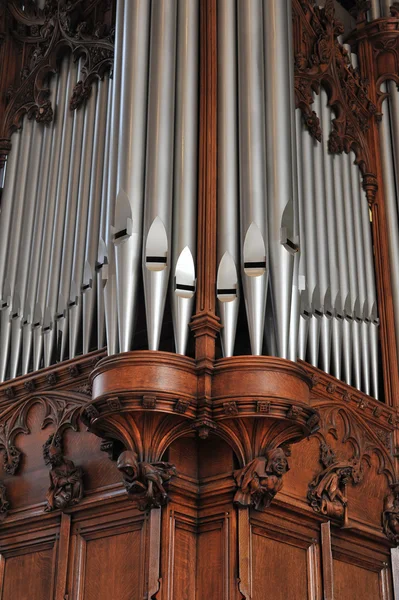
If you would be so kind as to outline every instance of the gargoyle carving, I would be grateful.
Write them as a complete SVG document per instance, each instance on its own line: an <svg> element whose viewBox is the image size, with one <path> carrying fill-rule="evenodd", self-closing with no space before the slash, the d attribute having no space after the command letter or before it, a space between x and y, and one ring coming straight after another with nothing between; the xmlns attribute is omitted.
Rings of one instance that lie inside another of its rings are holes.
<svg viewBox="0 0 399 600"><path fill-rule="evenodd" d="M391 491L384 499L384 508L382 516L382 523L384 532L388 539L397 545L399 544L399 482L390 485Z"/></svg>
<svg viewBox="0 0 399 600"><path fill-rule="evenodd" d="M0 521L4 520L6 518L8 511L9 507L9 503L7 499L6 490L6 488L4 484L0 482Z"/></svg>
<svg viewBox="0 0 399 600"><path fill-rule="evenodd" d="M334 451L324 442L321 446L321 456L320 461L325 468L313 479L309 486L308 499L310 504L315 512L319 512L326 516L344 521L345 524L347 520L347 508L346 487L349 482L356 484L362 480L363 474L359 461L355 459L348 461L342 461L338 460Z"/></svg>
<svg viewBox="0 0 399 600"><path fill-rule="evenodd" d="M130 499L137 502L139 510L149 510L153 508L158 508L166 504L168 500L168 496L163 484L168 481L176 474L176 470L175 466L167 462L160 462L150 463L143 461L139 462L137 453L131 450L122 452L119 457L117 463L117 467L122 474L126 490Z"/></svg>
<svg viewBox="0 0 399 600"><path fill-rule="evenodd" d="M80 467L76 467L74 463L64 457L62 447L62 441L61 436L52 434L43 447L43 454L46 465L51 465L50 476L50 487L47 494L45 512L50 512L57 509L62 510L79 503L83 496L83 472Z"/></svg>
<svg viewBox="0 0 399 600"><path fill-rule="evenodd" d="M235 492L234 503L239 507L245 507L252 506L257 510L262 511L269 507L276 493L281 490L283 484L282 477L289 469L286 454L282 448L278 448L269 451L264 455L254 459L243 468L234 472L234 478L239 489Z"/></svg>

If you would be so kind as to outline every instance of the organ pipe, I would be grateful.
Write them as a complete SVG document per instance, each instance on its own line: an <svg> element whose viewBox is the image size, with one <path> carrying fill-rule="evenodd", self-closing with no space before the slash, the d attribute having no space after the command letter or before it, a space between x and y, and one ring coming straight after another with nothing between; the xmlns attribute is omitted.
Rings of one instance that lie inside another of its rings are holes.
<svg viewBox="0 0 399 600"><path fill-rule="evenodd" d="M193 308L195 285L196 209L198 128L197 116L198 112L198 31L199 5L196 0L181 0L178 4L176 98L175 148L174 178L173 237L171 292L172 311L176 353L185 354L189 335L189 324Z"/></svg>
<svg viewBox="0 0 399 600"><path fill-rule="evenodd" d="M266 304L266 298L268 278L268 259L265 254L268 244L266 222L267 191L265 174L266 158L264 91L264 74L262 58L263 53L262 0L251 0L247 2L239 2L237 15L238 35L239 133L240 209L240 234L241 244L242 278L252 355L260 355L262 351Z"/></svg>
<svg viewBox="0 0 399 600"><path fill-rule="evenodd" d="M283 358L288 358L289 323L290 321L293 267L293 254L298 250L298 240L294 238L294 203L296 196L293 173L295 140L294 107L293 43L291 5L291 0L269 0L263 4L264 8L266 87L267 161L267 187L268 209L267 215L269 246L270 281L274 314L278 355Z"/></svg>
<svg viewBox="0 0 399 600"><path fill-rule="evenodd" d="M236 43L237 27L237 22L236 18L237 10L236 2L229 0L221 0L218 13L218 51L221 58L218 73L218 198L219 203L218 218L218 266L217 287L218 305L223 327L221 334L222 346L224 356L232 356L234 352L234 345L236 333L239 304L239 292L238 269L239 262L238 235L238 186L237 173L238 169L237 106L236 94L237 86L237 47Z"/></svg>
<svg viewBox="0 0 399 600"><path fill-rule="evenodd" d="M177 5L176 0L163 1L152 4L151 29L151 41L147 133L147 141L143 254L143 272L147 325L148 346L150 350L158 350L170 269L172 242L171 236L172 230L173 155L174 151L173 126L174 122L176 37Z"/></svg>

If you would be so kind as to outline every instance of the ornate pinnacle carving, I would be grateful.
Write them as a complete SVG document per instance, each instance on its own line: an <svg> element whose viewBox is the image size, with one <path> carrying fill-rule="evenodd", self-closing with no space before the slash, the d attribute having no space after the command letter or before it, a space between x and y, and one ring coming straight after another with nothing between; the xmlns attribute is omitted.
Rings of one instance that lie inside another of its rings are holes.
<svg viewBox="0 0 399 600"><path fill-rule="evenodd" d="M43 455L46 465L51 465L50 476L50 487L47 494L47 503L44 511L49 512L57 509L62 510L79 503L83 496L83 472L80 467L76 467L74 463L63 456L62 439L59 434L52 434L43 446Z"/></svg>
<svg viewBox="0 0 399 600"><path fill-rule="evenodd" d="M168 495L163 485L177 474L175 466L167 462L159 462L151 463L143 461L139 462L137 453L133 451L124 451L119 457L117 463L117 467L122 474L126 490L130 499L137 503L139 510L150 510L165 505L168 500Z"/></svg>
<svg viewBox="0 0 399 600"><path fill-rule="evenodd" d="M262 511L269 507L276 493L281 490L283 484L282 477L289 469L286 454L282 448L279 448L268 451L265 456L261 456L253 460L243 468L234 472L234 478L238 487L234 498L234 502L239 508L251 506L257 510Z"/></svg>

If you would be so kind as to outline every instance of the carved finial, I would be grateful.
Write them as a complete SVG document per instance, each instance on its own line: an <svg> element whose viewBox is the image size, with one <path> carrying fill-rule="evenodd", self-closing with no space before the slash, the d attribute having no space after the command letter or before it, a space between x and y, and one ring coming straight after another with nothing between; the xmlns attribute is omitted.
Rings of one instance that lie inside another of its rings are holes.
<svg viewBox="0 0 399 600"><path fill-rule="evenodd" d="M126 490L130 499L137 503L139 510L150 510L153 508L159 508L167 503L168 497L164 484L177 474L175 466L167 462L160 462L150 463L138 460L138 456L136 452L131 450L122 452L117 461L117 467L122 474Z"/></svg>
<svg viewBox="0 0 399 600"><path fill-rule="evenodd" d="M251 506L257 510L262 511L269 507L276 493L281 490L283 484L282 477L289 469L286 453L282 448L278 448L268 451L266 455L254 459L243 468L234 472L234 476L238 489L234 497L234 503L241 508Z"/></svg>

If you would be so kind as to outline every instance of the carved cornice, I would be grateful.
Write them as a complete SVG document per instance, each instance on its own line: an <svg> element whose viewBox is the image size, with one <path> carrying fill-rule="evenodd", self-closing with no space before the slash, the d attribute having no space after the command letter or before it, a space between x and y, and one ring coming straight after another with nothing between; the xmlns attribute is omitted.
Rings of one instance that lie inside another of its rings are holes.
<svg viewBox="0 0 399 600"><path fill-rule="evenodd" d="M6 12L7 27L4 44L8 46L5 50L13 57L12 67L7 73L3 73L0 82L2 89L6 89L5 102L0 103L0 160L4 160L10 149L10 137L12 132L21 126L21 119L27 113L30 118L35 117L38 122L47 123L53 119L53 110L49 98L48 77L57 71L57 60L59 55L67 50L72 52L75 60L82 56L82 80L76 84L70 106L72 110L80 107L89 96L94 79L101 76L112 67L114 52L114 43L110 12L112 4L109 0L47 0L43 10L37 8L35 3L25 3L25 10L21 9L17 0L8 0Z"/></svg>
<svg viewBox="0 0 399 600"><path fill-rule="evenodd" d="M334 0L327 0L324 9L299 0L293 0L294 18L295 78L296 106L301 109L306 124L312 136L320 141L322 134L319 117L312 108L313 100L313 93L319 93L321 85L326 89L331 107L336 115L329 141L329 150L333 153L354 151L360 168L363 174L372 172L372 163L366 135L373 117L376 111L376 107L369 97L368 83L361 78L358 70L353 68L345 48L338 42L337 37L343 33L343 24L335 17Z"/></svg>

